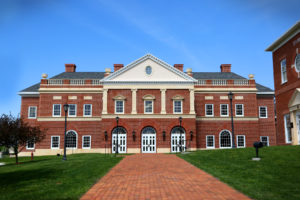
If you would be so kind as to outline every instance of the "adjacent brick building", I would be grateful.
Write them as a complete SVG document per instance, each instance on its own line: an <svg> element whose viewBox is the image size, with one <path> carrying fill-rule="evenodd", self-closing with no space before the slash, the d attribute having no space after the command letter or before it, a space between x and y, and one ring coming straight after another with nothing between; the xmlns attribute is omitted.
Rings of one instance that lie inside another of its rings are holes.
<svg viewBox="0 0 300 200"><path fill-rule="evenodd" d="M300 20L270 46L265 51L271 51L273 56L273 71L274 75L275 95L276 102L277 130L277 138L278 144L300 144Z"/></svg>
<svg viewBox="0 0 300 200"><path fill-rule="evenodd" d="M235 143L237 147L251 147L254 141L262 140L266 145L276 145L273 98L274 94L272 90L255 82L251 74L249 80L232 72L230 63L221 65L221 72L193 72L190 68L183 72L183 64L176 64L172 66L150 54L148 54L126 66L119 64L114 64L114 72L107 68L104 72L76 72L75 64L65 64L65 71L49 79L43 73L43 79L37 84L23 90L19 93L22 97L21 114L26 121L32 124L47 128L47 137L40 143L36 144L29 142L27 148L22 154L25 155L33 151L37 154L51 154L62 153L64 141L64 123L65 117L64 104L69 104L69 109L67 115L67 145L68 153L95 152L115 152L118 140L118 152L123 153L152 153L175 152L180 150L180 135L182 139L182 149L193 150L211 148L232 148L232 132L231 125L229 91L233 92L233 114L235 131L234 132Z"/></svg>

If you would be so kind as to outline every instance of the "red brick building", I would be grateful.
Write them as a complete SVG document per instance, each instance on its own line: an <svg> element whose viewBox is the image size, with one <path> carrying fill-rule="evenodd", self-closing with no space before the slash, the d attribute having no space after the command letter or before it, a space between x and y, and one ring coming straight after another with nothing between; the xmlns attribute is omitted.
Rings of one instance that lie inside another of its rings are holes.
<svg viewBox="0 0 300 200"><path fill-rule="evenodd" d="M22 97L21 114L26 121L32 124L37 124L47 129L47 137L39 144L29 143L23 155L33 151L37 154L51 154L62 153L64 141L64 126L65 114L63 106L66 102L70 106L67 115L67 145L68 153L93 152L115 152L117 140L119 153L159 153L180 151L180 134L183 148L190 150L213 148L232 148L232 137L229 91L233 93L233 104L234 134L236 147L251 147L254 141L262 140L266 145L275 145L276 141L274 115L273 90L256 83L251 74L249 80L232 72L230 63L221 65L221 72L193 72L190 68L183 72L183 64L176 64L172 66L150 54L148 54L126 66L119 64L114 64L114 72L107 68L104 72L76 72L75 64L65 64L65 71L49 79L43 73L43 79L37 84L23 90L19 93ZM119 117L118 124L115 117Z"/></svg>
<svg viewBox="0 0 300 200"><path fill-rule="evenodd" d="M277 140L278 144L300 144L300 20L270 46L265 51L271 51L273 56L273 67L275 90L276 107L277 125L276 127L277 131Z"/></svg>

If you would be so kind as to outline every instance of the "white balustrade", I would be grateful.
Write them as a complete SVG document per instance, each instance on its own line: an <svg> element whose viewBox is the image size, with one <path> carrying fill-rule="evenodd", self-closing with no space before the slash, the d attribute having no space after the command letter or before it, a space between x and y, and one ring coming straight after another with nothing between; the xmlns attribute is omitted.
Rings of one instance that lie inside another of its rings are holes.
<svg viewBox="0 0 300 200"><path fill-rule="evenodd" d="M48 81L48 85L62 85L63 84L63 80L61 79L49 79Z"/></svg>

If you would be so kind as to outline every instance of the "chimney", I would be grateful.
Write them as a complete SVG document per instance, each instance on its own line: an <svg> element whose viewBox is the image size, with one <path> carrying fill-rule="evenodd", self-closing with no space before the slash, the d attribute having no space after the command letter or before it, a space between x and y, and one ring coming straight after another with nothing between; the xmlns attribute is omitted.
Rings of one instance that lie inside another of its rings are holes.
<svg viewBox="0 0 300 200"><path fill-rule="evenodd" d="M115 72L124 67L124 65L122 64L114 64L114 72Z"/></svg>
<svg viewBox="0 0 300 200"><path fill-rule="evenodd" d="M76 65L74 64L65 64L65 72L76 72Z"/></svg>
<svg viewBox="0 0 300 200"><path fill-rule="evenodd" d="M221 72L231 72L231 64L221 64L220 68L221 70Z"/></svg>
<svg viewBox="0 0 300 200"><path fill-rule="evenodd" d="M192 69L193 68L187 68L186 71L188 75L192 77L193 76Z"/></svg>
<svg viewBox="0 0 300 200"><path fill-rule="evenodd" d="M111 71L111 69L109 68L105 68L105 72L104 77L105 77L109 75L110 75Z"/></svg>
<svg viewBox="0 0 300 200"><path fill-rule="evenodd" d="M185 64L174 64L174 67L179 70L182 71L183 71L183 65Z"/></svg>

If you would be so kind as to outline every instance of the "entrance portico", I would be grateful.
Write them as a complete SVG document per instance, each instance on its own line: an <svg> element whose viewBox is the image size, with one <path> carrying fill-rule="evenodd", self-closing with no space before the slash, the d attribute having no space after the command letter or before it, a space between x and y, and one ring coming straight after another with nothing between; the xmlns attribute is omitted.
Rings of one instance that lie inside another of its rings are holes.
<svg viewBox="0 0 300 200"><path fill-rule="evenodd" d="M290 100L289 104L287 105L289 106L291 122L294 125L291 127L292 139L292 144L295 145L300 145L300 88L296 88L296 89Z"/></svg>

